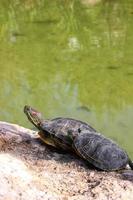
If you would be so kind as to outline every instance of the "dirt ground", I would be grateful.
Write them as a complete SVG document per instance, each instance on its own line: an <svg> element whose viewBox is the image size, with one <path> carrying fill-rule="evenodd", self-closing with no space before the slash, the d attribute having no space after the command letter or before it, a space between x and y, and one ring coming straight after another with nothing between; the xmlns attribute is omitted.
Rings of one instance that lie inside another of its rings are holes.
<svg viewBox="0 0 133 200"><path fill-rule="evenodd" d="M37 200L88 200L131 200L133 196L133 181L132 177L128 176L124 177L120 173L116 172L106 172L98 171L89 167L85 162L74 155L59 151L56 150L43 144L38 137L37 133L33 131L19 126L14 124L10 124L5 122L0 122L0 191L0 200L30 200L28 199Z"/></svg>

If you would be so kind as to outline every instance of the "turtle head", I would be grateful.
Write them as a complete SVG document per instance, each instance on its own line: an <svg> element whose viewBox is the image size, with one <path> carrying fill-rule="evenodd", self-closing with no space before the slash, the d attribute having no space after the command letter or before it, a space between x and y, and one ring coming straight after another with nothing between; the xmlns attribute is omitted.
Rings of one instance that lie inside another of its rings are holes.
<svg viewBox="0 0 133 200"><path fill-rule="evenodd" d="M43 122L42 114L33 108L29 106L25 105L24 108L24 112L27 116L27 118L28 118L30 122L38 128L40 128L41 122Z"/></svg>
<svg viewBox="0 0 133 200"><path fill-rule="evenodd" d="M29 106L25 105L24 108L24 112L31 123L35 126L40 130L38 133L42 141L47 144L53 146L55 146L54 141L52 137L53 135L47 131L43 130L42 127L43 123L48 121L46 119L45 121L42 117L42 114L35 109ZM47 124L46 122L45 127L47 130Z"/></svg>

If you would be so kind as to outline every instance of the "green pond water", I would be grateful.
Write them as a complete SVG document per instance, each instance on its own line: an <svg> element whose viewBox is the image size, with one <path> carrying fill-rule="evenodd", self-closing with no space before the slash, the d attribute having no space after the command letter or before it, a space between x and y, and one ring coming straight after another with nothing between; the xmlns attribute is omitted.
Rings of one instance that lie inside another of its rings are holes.
<svg viewBox="0 0 133 200"><path fill-rule="evenodd" d="M79 119L90 123L96 129L117 142L128 151L133 160L133 2L130 0L105 0L93 5L84 3L88 1L68 0L24 0L26 1L14 0L10 1L2 0L0 2L0 120L19 124L30 128L34 127L28 121L23 113L23 108L25 104L31 105L41 111L46 118L52 118L60 116L71 117Z"/></svg>

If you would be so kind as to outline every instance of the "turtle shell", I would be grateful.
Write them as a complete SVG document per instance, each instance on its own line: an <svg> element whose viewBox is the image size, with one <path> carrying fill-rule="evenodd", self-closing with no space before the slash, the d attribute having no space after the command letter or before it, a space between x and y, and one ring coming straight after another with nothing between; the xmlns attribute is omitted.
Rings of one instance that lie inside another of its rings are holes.
<svg viewBox="0 0 133 200"><path fill-rule="evenodd" d="M111 140L106 138L100 134L95 132L84 132L86 133L82 133L75 138L74 141L73 145L75 149L78 154L79 155L90 163L97 168L108 171L114 170L118 170L124 168L129 161L129 160L128 156L124 150L123 150L116 144Z"/></svg>
<svg viewBox="0 0 133 200"><path fill-rule="evenodd" d="M73 143L74 138L77 137L78 133L79 135L81 131L96 132L96 130L86 123L79 120L77 120L69 118L54 118L56 119L49 120L45 120L40 124L41 132L39 132L39 134L44 142L49 141L54 146L58 148L62 148L64 150L68 150L73 151L72 145ZM47 136L48 134L48 139L46 138ZM44 138L45 136L45 140ZM53 143L54 141L54 145Z"/></svg>
<svg viewBox="0 0 133 200"><path fill-rule="evenodd" d="M41 129L49 132L50 133L54 132L58 134L66 135L69 132L67 131L71 131L74 135L74 131L76 134L76 132L80 132L85 130L89 132L95 132L97 131L88 124L79 120L74 119L70 118L56 118L54 119L45 121L44 119L44 123L41 124Z"/></svg>

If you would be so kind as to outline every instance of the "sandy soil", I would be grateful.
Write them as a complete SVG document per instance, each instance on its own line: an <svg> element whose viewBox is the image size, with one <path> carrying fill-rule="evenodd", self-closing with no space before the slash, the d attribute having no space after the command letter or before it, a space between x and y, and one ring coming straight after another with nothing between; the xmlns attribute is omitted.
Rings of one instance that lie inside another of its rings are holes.
<svg viewBox="0 0 133 200"><path fill-rule="evenodd" d="M30 200L28 199L37 200L78 200L131 200L133 196L133 179L127 174L126 178L117 172L106 172L98 171L89 167L85 162L74 155L63 153L54 149L43 144L38 137L37 133L33 131L19 126L14 124L4 123L6 122L0 122L0 179L1 177L0 186L0 200Z"/></svg>

